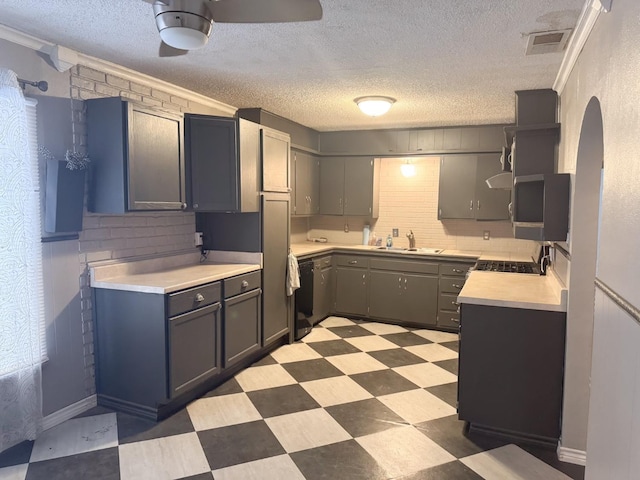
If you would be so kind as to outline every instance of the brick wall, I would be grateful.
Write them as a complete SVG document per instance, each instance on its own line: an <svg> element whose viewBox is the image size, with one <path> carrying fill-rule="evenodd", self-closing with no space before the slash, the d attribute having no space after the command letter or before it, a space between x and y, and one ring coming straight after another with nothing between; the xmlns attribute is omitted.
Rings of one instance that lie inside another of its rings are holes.
<svg viewBox="0 0 640 480"><path fill-rule="evenodd" d="M88 395L95 394L95 377L93 347L93 330L92 293L89 284L87 263L95 261L107 260L181 251L194 248L195 214L184 212L169 212L129 213L125 215L111 215L88 213L85 208L82 231L79 240L79 259L83 272L80 278L81 314L84 351L85 383ZM157 108L172 111L217 114L221 113L168 92L79 65L71 69L70 84L71 98L83 100L95 98L119 96ZM73 127L75 148L81 151L86 150L86 119L84 103L74 101Z"/></svg>

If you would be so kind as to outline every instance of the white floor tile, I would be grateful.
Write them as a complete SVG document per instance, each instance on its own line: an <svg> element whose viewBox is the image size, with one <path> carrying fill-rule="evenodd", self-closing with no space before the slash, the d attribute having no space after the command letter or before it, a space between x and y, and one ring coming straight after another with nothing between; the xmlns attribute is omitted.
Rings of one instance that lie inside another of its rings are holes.
<svg viewBox="0 0 640 480"><path fill-rule="evenodd" d="M371 336L366 336L349 338L345 338L345 342L346 341L364 352L385 350L398 348L397 345L381 337L376 335Z"/></svg>
<svg viewBox="0 0 640 480"><path fill-rule="evenodd" d="M316 351L304 343L293 343L295 344L285 345L272 352L271 355L279 364L322 358Z"/></svg>
<svg viewBox="0 0 640 480"><path fill-rule="evenodd" d="M430 363L424 363L420 364L410 365L392 368L393 370L422 388L456 382L457 380L457 376L438 366Z"/></svg>
<svg viewBox="0 0 640 480"><path fill-rule="evenodd" d="M406 475L455 460L455 457L439 446L434 442L411 426L393 428L374 434L356 438L357 442L380 464L390 478L394 478Z"/></svg>
<svg viewBox="0 0 640 480"><path fill-rule="evenodd" d="M245 393L239 393L228 395L198 399L187 406L187 410L196 431L206 430L221 427L254 421L262 418L258 411Z"/></svg>
<svg viewBox="0 0 640 480"><path fill-rule="evenodd" d="M568 476L553 468L517 446L513 444L463 458L459 460L486 480L571 480Z"/></svg>
<svg viewBox="0 0 640 480"><path fill-rule="evenodd" d="M122 480L144 480L148 479L161 480L171 480L193 475L210 472L210 468L196 432L189 433L122 445L119 448L120 475Z"/></svg>
<svg viewBox="0 0 640 480"><path fill-rule="evenodd" d="M28 468L28 464L21 464L23 465L9 466L11 467L0 468L0 480L25 480Z"/></svg>
<svg viewBox="0 0 640 480"><path fill-rule="evenodd" d="M337 368L347 375L382 370L386 369L386 366L366 353L362 352L360 353L356 353L326 357L326 360L333 364Z"/></svg>
<svg viewBox="0 0 640 480"><path fill-rule="evenodd" d="M346 326L350 326L356 323L346 318L341 317L329 316L319 324L326 328L333 327Z"/></svg>
<svg viewBox="0 0 640 480"><path fill-rule="evenodd" d="M419 389L376 397L381 402L409 423L415 424L456 414L456 409L425 390Z"/></svg>
<svg viewBox="0 0 640 480"><path fill-rule="evenodd" d="M305 478L292 460L287 454L277 456L241 464L213 471L214 479L219 480L305 480Z"/></svg>
<svg viewBox="0 0 640 480"><path fill-rule="evenodd" d="M373 397L370 393L349 377L345 376L341 376L300 383L300 385L323 407L357 401Z"/></svg>
<svg viewBox="0 0 640 480"><path fill-rule="evenodd" d="M295 379L280 365L268 365L248 368L237 374L235 378L245 392L271 388L280 386L291 385L297 383Z"/></svg>
<svg viewBox="0 0 640 480"><path fill-rule="evenodd" d="M459 340L458 334L438 331L432 330L416 330L412 332L433 342L440 343Z"/></svg>
<svg viewBox="0 0 640 480"><path fill-rule="evenodd" d="M367 323L360 325L364 328L375 334L380 335L399 333L404 333L408 331L406 328L397 325L393 325L381 323Z"/></svg>
<svg viewBox="0 0 640 480"><path fill-rule="evenodd" d="M419 345L405 347L406 350L428 361L433 362L458 358L458 353L450 349L436 343L429 344Z"/></svg>
<svg viewBox="0 0 640 480"><path fill-rule="evenodd" d="M309 343L333 340L337 340L341 338L337 335L329 330L325 328L320 327L318 328L314 328L310 333L303 337L301 341L308 344Z"/></svg>
<svg viewBox="0 0 640 480"><path fill-rule="evenodd" d="M352 437L333 419L329 413L322 409L314 409L265 419L265 421L285 450L289 453L348 440Z"/></svg>
<svg viewBox="0 0 640 480"><path fill-rule="evenodd" d="M72 419L46 431L35 441L31 455L30 462L46 460L118 446L117 422L115 413L108 414Z"/></svg>

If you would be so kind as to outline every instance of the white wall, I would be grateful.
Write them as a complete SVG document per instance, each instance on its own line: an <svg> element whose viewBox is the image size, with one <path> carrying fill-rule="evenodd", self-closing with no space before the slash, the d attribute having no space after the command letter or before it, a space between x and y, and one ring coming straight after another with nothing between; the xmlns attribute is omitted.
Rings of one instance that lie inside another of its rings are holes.
<svg viewBox="0 0 640 480"><path fill-rule="evenodd" d="M640 3L636 0L614 0L611 13L601 14L579 58L561 95L562 138L560 148L559 171L575 173L581 124L588 103L594 95L601 102L604 136L604 186L597 277L634 306L640 306L639 270L640 258L637 254L640 237L640 84ZM632 428L612 429L610 425L630 425L633 419L640 417L640 396L636 387L631 397L628 385L637 381L640 366L633 355L640 347L633 339L638 337L640 326L628 315L620 314L620 310L599 292L595 309L595 326L591 381L591 405L583 401L578 406L565 405L565 421L563 425L563 446L580 450L587 446L587 478L603 478L628 479L640 477L637 467L637 449L620 449L622 444L633 445L640 443L640 430ZM581 375L588 380L588 345L583 345L571 354L578 358L566 358L579 371L566 370L566 376ZM581 343L581 324L569 325L568 341ZM583 436L588 411L588 440ZM589 391L589 386L583 384L579 388Z"/></svg>

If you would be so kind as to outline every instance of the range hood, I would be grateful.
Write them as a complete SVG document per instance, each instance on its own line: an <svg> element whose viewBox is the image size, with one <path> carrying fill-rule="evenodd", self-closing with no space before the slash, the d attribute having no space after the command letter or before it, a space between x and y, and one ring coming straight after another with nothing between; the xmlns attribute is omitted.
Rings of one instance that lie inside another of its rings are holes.
<svg viewBox="0 0 640 480"><path fill-rule="evenodd" d="M512 172L505 172L492 176L485 181L489 188L496 189L511 190L513 187L513 179Z"/></svg>

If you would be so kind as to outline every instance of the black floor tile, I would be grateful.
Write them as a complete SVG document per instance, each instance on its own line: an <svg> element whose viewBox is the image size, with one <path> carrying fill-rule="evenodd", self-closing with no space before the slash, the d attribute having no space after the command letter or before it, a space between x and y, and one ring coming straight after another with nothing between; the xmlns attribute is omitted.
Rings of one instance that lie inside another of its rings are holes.
<svg viewBox="0 0 640 480"><path fill-rule="evenodd" d="M372 351L367 353L388 367L392 368L421 363L425 363L427 361L402 348L397 348L388 350Z"/></svg>
<svg viewBox="0 0 640 480"><path fill-rule="evenodd" d="M457 352L459 352L459 341L456 340L454 341L440 343L440 345L444 346L448 348Z"/></svg>
<svg viewBox="0 0 640 480"><path fill-rule="evenodd" d="M122 413L117 413L117 420L119 444L125 444L176 435L195 431L193 425L186 409L183 409L175 414L159 422L143 419Z"/></svg>
<svg viewBox="0 0 640 480"><path fill-rule="evenodd" d="M247 394L251 401L262 416L262 417L267 418L321 407L299 384L279 387L249 392Z"/></svg>
<svg viewBox="0 0 640 480"><path fill-rule="evenodd" d="M414 333L410 332L405 332L403 333L398 333L381 335L381 337L386 339L402 347L425 344L434 343Z"/></svg>
<svg viewBox="0 0 640 480"><path fill-rule="evenodd" d="M32 452L34 441L24 441L0 453L0 468L17 465L28 463Z"/></svg>
<svg viewBox="0 0 640 480"><path fill-rule="evenodd" d="M197 432L208 461L212 470L283 454L286 452L264 421L262 420L247 423Z"/></svg>
<svg viewBox="0 0 640 480"><path fill-rule="evenodd" d="M199 474L191 476L185 477L180 478L179 480L212 480L212 476L211 472L207 472L205 473Z"/></svg>
<svg viewBox="0 0 640 480"><path fill-rule="evenodd" d="M358 325L350 325L348 326L330 327L327 329L342 338L348 338L364 336L370 336L375 334L368 330Z"/></svg>
<svg viewBox="0 0 640 480"><path fill-rule="evenodd" d="M458 420L457 414L450 416L441 418L425 422L415 425L416 428L432 440L457 458L461 458L506 445L511 442L497 438L485 435L478 435L466 436L466 425L464 421Z"/></svg>
<svg viewBox="0 0 640 480"><path fill-rule="evenodd" d="M457 358L455 359L450 359L441 361L431 362L438 366L446 370L455 375L458 375L458 360Z"/></svg>
<svg viewBox="0 0 640 480"><path fill-rule="evenodd" d="M482 480L482 477L477 474L465 465L458 461L454 461L434 467L406 476L400 477L394 480Z"/></svg>
<svg viewBox="0 0 640 480"><path fill-rule="evenodd" d="M253 363L252 366L263 366L277 364L278 362L270 355L266 355L266 356L259 360Z"/></svg>
<svg viewBox="0 0 640 480"><path fill-rule="evenodd" d="M293 362L282 364L282 366L297 382L303 382L327 378L343 375L343 373L333 365L322 357L321 359L317 359Z"/></svg>
<svg viewBox="0 0 640 480"><path fill-rule="evenodd" d="M374 396L381 396L419 388L418 386L401 375L391 370L382 370L351 375L350 377Z"/></svg>
<svg viewBox="0 0 640 480"><path fill-rule="evenodd" d="M328 340L330 341L313 342L307 344L324 357L360 352L362 351L344 340Z"/></svg>
<svg viewBox="0 0 640 480"><path fill-rule="evenodd" d="M231 378L224 383L217 387L212 390L203 396L203 398L213 397L217 396L233 394L238 393L242 393L243 390L235 378Z"/></svg>
<svg viewBox="0 0 640 480"><path fill-rule="evenodd" d="M402 425L408 424L399 416L377 399L367 399L365 400L337 405L325 408L338 423L353 437L358 437L379 432Z"/></svg>
<svg viewBox="0 0 640 480"><path fill-rule="evenodd" d="M332 480L336 479L355 480L382 480L387 478L383 470L371 456L354 440L347 441L302 451L289 454L307 480Z"/></svg>
<svg viewBox="0 0 640 480"><path fill-rule="evenodd" d="M118 448L114 447L100 450L33 463L29 465L26 477L26 480L54 480L87 479L116 480L120 480Z"/></svg>
<svg viewBox="0 0 640 480"><path fill-rule="evenodd" d="M434 386L425 388L425 390L452 406L452 407L457 408L457 382L455 383L451 383Z"/></svg>

